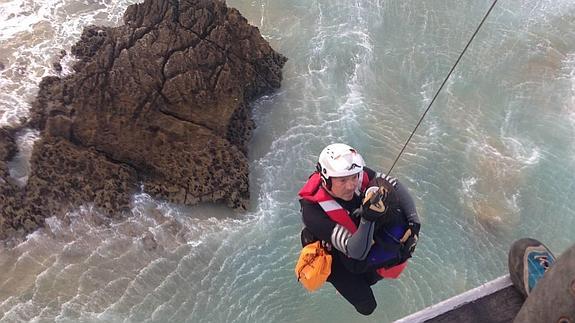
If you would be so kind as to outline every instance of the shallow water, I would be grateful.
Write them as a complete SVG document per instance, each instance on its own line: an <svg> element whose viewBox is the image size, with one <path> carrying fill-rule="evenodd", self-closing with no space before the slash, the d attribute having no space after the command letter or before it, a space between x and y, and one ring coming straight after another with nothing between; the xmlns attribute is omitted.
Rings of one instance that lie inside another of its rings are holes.
<svg viewBox="0 0 575 323"><path fill-rule="evenodd" d="M371 317L360 317L328 284L317 293L307 294L297 283L292 272L299 246L300 219L295 194L313 168L318 152L327 144L339 140L357 147L371 167L387 170L491 3L474 1L253 1L232 0L226 4L237 8L279 52L288 57L281 90L252 104L257 127L250 148L252 207L245 215L216 206L185 208L156 201L141 193L133 198L135 217L115 222L102 217L85 205L61 220L51 218L46 229L31 235L27 241L11 249L0 249L0 322L34 321L89 322L344 322L389 322L506 273L506 251L513 240L529 236L543 241L558 254L573 243L572 230L575 226L574 178L572 174L575 158L575 4L571 1L499 1L392 172L413 192L423 223L420 245L408 268L399 280L381 282L373 288L380 306ZM79 37L82 27L91 24L118 25L129 1L19 1L1 0L0 5L0 61L6 66L0 73L0 124L6 125L26 116L41 77L54 74L52 65ZM14 177L25 177L26 167L14 164ZM68 54L63 59L64 75L70 71ZM29 143L35 136L29 134L22 140Z"/></svg>

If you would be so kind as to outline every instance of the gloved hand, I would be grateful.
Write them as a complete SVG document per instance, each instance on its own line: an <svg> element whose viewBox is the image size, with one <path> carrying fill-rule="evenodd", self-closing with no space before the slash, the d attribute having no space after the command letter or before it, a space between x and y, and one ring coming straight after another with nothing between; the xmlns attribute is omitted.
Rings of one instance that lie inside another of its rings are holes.
<svg viewBox="0 0 575 323"><path fill-rule="evenodd" d="M376 186L367 188L363 202L360 208L361 209L360 213L363 218L368 221L376 221L381 218L385 215L386 209L385 200L387 196L387 190L383 187L374 187Z"/></svg>
<svg viewBox="0 0 575 323"><path fill-rule="evenodd" d="M420 223L414 223L410 222L406 231L400 241L402 243L402 247L401 247L403 255L406 259L411 257L417 245L418 240L418 236L420 228Z"/></svg>

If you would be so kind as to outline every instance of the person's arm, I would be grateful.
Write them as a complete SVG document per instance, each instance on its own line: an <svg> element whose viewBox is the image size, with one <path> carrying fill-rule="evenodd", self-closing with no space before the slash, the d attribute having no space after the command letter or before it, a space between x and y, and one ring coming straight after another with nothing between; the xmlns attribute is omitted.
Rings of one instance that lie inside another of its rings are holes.
<svg viewBox="0 0 575 323"><path fill-rule="evenodd" d="M406 187L396 179L385 174L381 175L377 174L380 179L376 179L375 182L383 180L393 186L394 192L397 198L398 206L408 225L408 227L400 241L401 241L401 248L403 256L406 259L410 258L416 248L419 238L419 233L421 226L414 201Z"/></svg>
<svg viewBox="0 0 575 323"><path fill-rule="evenodd" d="M351 258L359 260L364 260L367 256L372 245L374 229L375 227L374 222L368 221L361 219L360 224L357 231L353 234L344 227L338 224L334 227L331 239L333 246Z"/></svg>
<svg viewBox="0 0 575 323"><path fill-rule="evenodd" d="M374 177L379 177L383 179L394 187L396 193L399 201L399 206L405 216L407 221L410 225L411 228L412 226L418 235L419 229L421 225L416 208L415 203L406 186L404 185L394 177L381 173L374 173Z"/></svg>
<svg viewBox="0 0 575 323"><path fill-rule="evenodd" d="M407 219L408 223L417 226L416 230L419 231L420 223L416 208L415 203L408 190L407 187L400 182L396 181L395 189L398 196L400 207Z"/></svg>
<svg viewBox="0 0 575 323"><path fill-rule="evenodd" d="M362 260L366 258L373 240L374 222L368 221L361 219L360 224L357 231L353 234L343 226L333 221L329 217L318 204L310 203L304 201L300 201L302 208L302 217L304 224L312 233L318 239L330 242L332 246L352 259Z"/></svg>

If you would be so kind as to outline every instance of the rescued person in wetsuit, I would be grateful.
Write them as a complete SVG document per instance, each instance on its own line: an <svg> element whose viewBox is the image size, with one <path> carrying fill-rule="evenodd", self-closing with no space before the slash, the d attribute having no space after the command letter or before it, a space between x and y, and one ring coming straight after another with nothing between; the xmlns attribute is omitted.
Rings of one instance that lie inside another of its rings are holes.
<svg viewBox="0 0 575 323"><path fill-rule="evenodd" d="M371 286L383 278L397 278L405 267L417 244L421 225L413 200L405 186L396 179L376 172L365 166L362 156L354 149L346 144L336 143L324 148L319 157L317 168L299 192L302 216L305 227L301 234L302 246L320 240L332 256L331 273L327 279L346 300L353 305L358 312L364 315L370 315L375 309L377 305Z"/></svg>

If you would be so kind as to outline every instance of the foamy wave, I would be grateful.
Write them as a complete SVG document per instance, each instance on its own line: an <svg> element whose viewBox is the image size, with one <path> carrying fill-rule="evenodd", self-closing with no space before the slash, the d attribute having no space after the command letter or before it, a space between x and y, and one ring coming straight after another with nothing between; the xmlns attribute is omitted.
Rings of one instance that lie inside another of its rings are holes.
<svg viewBox="0 0 575 323"><path fill-rule="evenodd" d="M467 195L471 195L475 189L473 188L477 182L478 181L476 177L471 177L467 178L463 178L462 181L462 186L463 192Z"/></svg>
<svg viewBox="0 0 575 323"><path fill-rule="evenodd" d="M363 7L362 3L357 2L348 4L351 13L334 20L324 18L322 5L318 5L316 9L318 14L316 21L317 28L314 35L310 40L312 44L307 66L308 73L304 82L308 83L304 88L310 93L306 93L306 99L312 100L323 97L327 99L334 98L324 105L314 107L324 109L321 113L325 129L337 128L343 121L344 125L354 121L359 113L366 108L364 89L365 84L374 79L369 67L373 59L374 42L369 33L368 27L363 18L367 9ZM346 93L330 93L330 80L335 78L345 83ZM350 50L340 52L340 48L349 48ZM348 64L353 68L347 69Z"/></svg>
<svg viewBox="0 0 575 323"><path fill-rule="evenodd" d="M357 25L354 30L343 32L341 37L345 39L344 43L352 43L356 44L356 53L352 59L354 66L353 71L347 82L347 87L348 91L345 97L345 101L338 109L338 113L346 116L352 120L356 120L356 114L362 111L358 109L366 109L365 102L364 88L366 84L374 78L370 70L373 60L373 41L368 33L366 32L367 28L365 25Z"/></svg>
<svg viewBox="0 0 575 323"><path fill-rule="evenodd" d="M39 137L38 131L32 130L25 130L17 136L16 141L18 148L18 152L12 161L9 161L7 164L10 176L20 187L24 187L26 185L30 171L30 160L34 143Z"/></svg>
<svg viewBox="0 0 575 323"><path fill-rule="evenodd" d="M243 238L236 237L254 218L249 216L238 219L230 215L231 210L214 207L180 208L155 201L145 194L139 194L134 197L134 216L119 220L111 219L100 214L93 208L83 207L61 218L53 217L46 219L46 227L28 236L27 240L12 249L0 249L0 285L5 293L0 298L0 321L23 321L67 319L115 321L119 318L133 322L149 319L146 314L164 313L164 307L172 308L184 304L187 298L193 304L202 302L195 298L189 299L188 293L195 294L194 283L211 296L211 284L201 283L207 275L219 275L220 261L226 260L228 248L236 248ZM189 317L191 308L184 307L179 320ZM7 296L31 295L27 300ZM149 303L150 298L162 301Z"/></svg>
<svg viewBox="0 0 575 323"><path fill-rule="evenodd" d="M0 19L3 25L0 31L0 55L4 69L0 71L0 126L10 125L14 126L20 123L20 119L27 117L30 103L36 95L39 83L44 76L59 74L52 66L54 62L61 62L62 68L61 76L70 73L73 60L70 55L63 55L62 51L69 52L72 45L77 42L84 27L91 24L106 25L115 25L119 23L126 6L137 1L113 1L109 0L93 1L86 3L68 0L33 1L7 0L0 5Z"/></svg>
<svg viewBox="0 0 575 323"><path fill-rule="evenodd" d="M541 155L539 147L535 147L530 143L523 143L519 140L515 138L509 137L504 137L500 139L502 139L503 143L507 148L510 155L509 159L510 158L518 162L522 166L531 166L536 164L540 161Z"/></svg>
<svg viewBox="0 0 575 323"><path fill-rule="evenodd" d="M461 181L461 195L462 203L472 211L479 223L483 225L490 230L497 229L499 230L517 224L519 220L520 207L518 201L522 185L527 179L527 173L523 170L528 167L532 167L538 163L541 157L538 147L533 147L528 143L522 143L517 139L509 137L494 138L490 137L483 137L478 140L470 140L467 148L469 164L474 175Z"/></svg>
<svg viewBox="0 0 575 323"><path fill-rule="evenodd" d="M570 94L565 100L564 109L566 115L571 125L572 131L575 131L575 53L570 53L564 61L564 65L563 69L566 76L571 85ZM574 152L572 159L575 161L575 141L572 145L572 149Z"/></svg>

